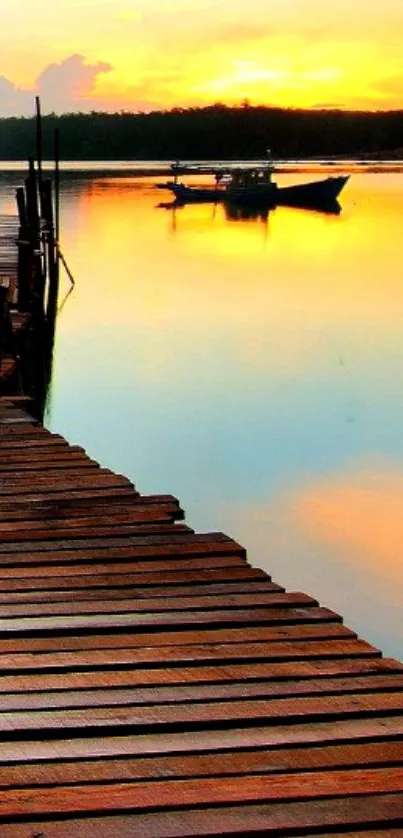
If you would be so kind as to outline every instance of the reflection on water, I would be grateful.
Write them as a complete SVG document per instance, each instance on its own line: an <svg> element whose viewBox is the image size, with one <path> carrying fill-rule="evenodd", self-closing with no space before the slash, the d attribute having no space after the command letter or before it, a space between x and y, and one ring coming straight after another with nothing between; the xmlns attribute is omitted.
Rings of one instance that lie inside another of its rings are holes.
<svg viewBox="0 0 403 838"><path fill-rule="evenodd" d="M353 176L341 199L342 213L330 215L277 206L266 219L234 219L223 206L193 205L172 213L156 209L161 196L151 179L114 178L65 179L63 190L62 246L78 284L59 315L48 426L84 446L99 461L132 477L142 492L173 492L180 497L190 523L200 530L223 529L248 547L251 561L264 567L291 590L304 590L344 615L348 624L391 654L403 656L401 561L403 490L403 392L400 386L403 364L403 285L400 242L403 174L373 174L366 171ZM281 182L295 182L297 176L284 174ZM69 289L68 279L61 283L61 296Z"/></svg>

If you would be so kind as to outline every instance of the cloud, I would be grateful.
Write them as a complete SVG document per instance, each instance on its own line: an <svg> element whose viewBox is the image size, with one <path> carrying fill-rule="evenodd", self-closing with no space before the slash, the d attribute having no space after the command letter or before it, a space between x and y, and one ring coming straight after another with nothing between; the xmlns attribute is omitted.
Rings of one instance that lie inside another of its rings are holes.
<svg viewBox="0 0 403 838"><path fill-rule="evenodd" d="M29 113L33 106L33 98L34 92L20 89L12 82L4 76L0 76L0 116L11 116Z"/></svg>
<svg viewBox="0 0 403 838"><path fill-rule="evenodd" d="M112 65L101 61L95 64L87 64L83 56L76 54L68 57L59 63L53 63L46 66L35 81L32 89L21 89L4 76L0 76L0 116L30 116L33 112L35 95L40 95L43 113L48 113L53 111L59 113L77 111L87 111L101 108L102 102L95 89L98 77L103 74L110 73L113 69Z"/></svg>
<svg viewBox="0 0 403 838"><path fill-rule="evenodd" d="M93 93L96 82L99 75L111 72L113 68L109 63L99 62L93 65L85 63L84 57L80 55L72 55L60 63L48 65L39 76L36 81L36 88L43 101L45 110L52 110L56 111L65 110L76 110L84 107Z"/></svg>

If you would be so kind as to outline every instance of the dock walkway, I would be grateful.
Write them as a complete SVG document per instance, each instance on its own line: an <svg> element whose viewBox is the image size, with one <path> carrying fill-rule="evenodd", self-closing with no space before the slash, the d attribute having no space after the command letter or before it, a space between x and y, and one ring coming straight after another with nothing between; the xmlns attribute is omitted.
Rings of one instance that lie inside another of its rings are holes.
<svg viewBox="0 0 403 838"><path fill-rule="evenodd" d="M82 449L45 430L16 402L0 399L0 837L8 838L181 838L193 836L319 836L343 834L372 838L403 835L403 665L386 658L344 626L340 617L303 593L288 593L261 570L249 565L244 548L221 533L196 534L183 523L181 507L173 496L141 496L127 479L97 465Z"/></svg>
<svg viewBox="0 0 403 838"><path fill-rule="evenodd" d="M32 313L19 304L19 294L18 281L20 253L19 254L20 228L17 217L10 215L0 215L0 392L9 382L14 390L20 373L19 356L21 341L29 327Z"/></svg>

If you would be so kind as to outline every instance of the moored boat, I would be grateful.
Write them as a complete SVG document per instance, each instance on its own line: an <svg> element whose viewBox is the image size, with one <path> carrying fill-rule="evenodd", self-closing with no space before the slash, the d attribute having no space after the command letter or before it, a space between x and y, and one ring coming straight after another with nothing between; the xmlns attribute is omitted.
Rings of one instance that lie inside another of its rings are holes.
<svg viewBox="0 0 403 838"><path fill-rule="evenodd" d="M231 170L225 169L215 170L215 184L210 187L188 186L178 181L176 170L174 180L158 184L158 188L170 190L179 204L211 202L213 203L227 202L258 206L292 205L297 206L323 206L334 203L348 180L350 176L330 176L324 179L290 186L280 186L272 180L272 175L275 170L273 164L269 163L262 166L257 166L252 168L240 167Z"/></svg>

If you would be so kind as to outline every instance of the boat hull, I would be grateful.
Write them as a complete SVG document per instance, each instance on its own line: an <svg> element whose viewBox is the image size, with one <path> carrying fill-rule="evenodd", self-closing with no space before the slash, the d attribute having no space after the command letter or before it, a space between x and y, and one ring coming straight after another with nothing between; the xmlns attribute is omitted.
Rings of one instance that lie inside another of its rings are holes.
<svg viewBox="0 0 403 838"><path fill-rule="evenodd" d="M194 203L216 203L225 202L248 206L261 206L272 207L279 205L318 207L334 204L337 198L348 180L350 176L339 176L297 185L285 187L280 187L274 183L251 186L231 186L224 188L211 188L189 187L180 183L169 182L159 185L159 188L168 189L172 192L177 202L181 204Z"/></svg>
<svg viewBox="0 0 403 838"><path fill-rule="evenodd" d="M316 206L324 204L331 204L335 202L349 179L349 176L340 176L338 177L330 177L324 180L291 186L278 188L277 192L276 201L278 204L302 206Z"/></svg>

